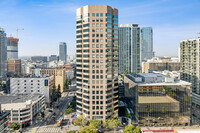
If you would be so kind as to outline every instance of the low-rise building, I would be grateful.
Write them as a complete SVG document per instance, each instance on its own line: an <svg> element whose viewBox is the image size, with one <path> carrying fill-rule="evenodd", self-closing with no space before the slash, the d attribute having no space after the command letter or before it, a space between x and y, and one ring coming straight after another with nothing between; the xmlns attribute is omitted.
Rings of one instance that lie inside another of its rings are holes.
<svg viewBox="0 0 200 133"><path fill-rule="evenodd" d="M47 62L40 61L36 62L34 62L26 60L22 60L22 64L21 62L22 66L21 64L22 68L21 67L22 71L22 74L25 75L31 75L33 70L35 69L42 68L47 68Z"/></svg>
<svg viewBox="0 0 200 133"><path fill-rule="evenodd" d="M68 55L67 58L67 63L71 64L76 63L76 55Z"/></svg>
<svg viewBox="0 0 200 133"><path fill-rule="evenodd" d="M152 59L147 61L148 62L142 62L142 73L147 73L155 71L162 71L166 70L173 71L179 71L180 69L180 63L178 58L166 57L153 57Z"/></svg>
<svg viewBox="0 0 200 133"><path fill-rule="evenodd" d="M6 95L0 96L0 100L1 106L2 111L11 113L10 114L10 119L8 124L11 124L16 122L21 124L22 127L28 126L32 124L33 119L39 112L41 110L44 108L45 108L45 96L40 94L33 94L25 95L27 94L22 94L20 95Z"/></svg>
<svg viewBox="0 0 200 133"><path fill-rule="evenodd" d="M47 68L49 69L40 69L40 76L44 76L47 75L52 76L53 74L55 81L55 85L57 89L58 85L60 85L61 93L63 92L63 86L66 79L66 73L65 69ZM33 68L32 72L32 75L35 75L35 70Z"/></svg>
<svg viewBox="0 0 200 133"><path fill-rule="evenodd" d="M69 64L65 64L67 65L63 65L62 68L66 70L69 70L74 71L74 69L75 69L73 65Z"/></svg>
<svg viewBox="0 0 200 133"><path fill-rule="evenodd" d="M65 64L64 61L60 61L54 60L53 61L49 61L48 64L48 66L46 67L51 68L60 68L61 67Z"/></svg>
<svg viewBox="0 0 200 133"><path fill-rule="evenodd" d="M66 64L65 66L64 64L62 68L66 70L66 78L69 79L73 79L75 77L76 69L74 65L72 64Z"/></svg>
<svg viewBox="0 0 200 133"><path fill-rule="evenodd" d="M22 75L27 75L31 74L32 68L34 68L34 65L30 62L29 62L26 60L21 60L24 62L21 62L21 71Z"/></svg>
<svg viewBox="0 0 200 133"><path fill-rule="evenodd" d="M43 62L47 62L47 56L32 56L31 59L33 62L38 62L42 61Z"/></svg>
<svg viewBox="0 0 200 133"><path fill-rule="evenodd" d="M54 78L54 76L49 76L51 77L44 77L28 78L10 78L10 94L15 94L13 95L20 94L43 94L45 97L45 101L47 106L49 106L51 102L51 90L52 90L55 83Z"/></svg>
<svg viewBox="0 0 200 133"><path fill-rule="evenodd" d="M68 70L66 70L66 78L69 79L73 79L74 77L74 71Z"/></svg>
<svg viewBox="0 0 200 133"><path fill-rule="evenodd" d="M165 124L171 125L180 124L185 126L190 124L190 111L191 83L176 79L177 78L171 78L165 75L158 73L140 73L138 74L129 74L124 77L125 97L129 99L129 106L134 112L136 121L142 125L148 125L148 124L152 126L161 124L162 125L167 125Z"/></svg>
<svg viewBox="0 0 200 133"><path fill-rule="evenodd" d="M21 59L8 59L7 62L7 67L8 75L9 73L14 74L21 75Z"/></svg>
<svg viewBox="0 0 200 133"><path fill-rule="evenodd" d="M172 78L180 79L180 71L171 71L165 70L163 71L153 71L153 73L159 73L163 74Z"/></svg>

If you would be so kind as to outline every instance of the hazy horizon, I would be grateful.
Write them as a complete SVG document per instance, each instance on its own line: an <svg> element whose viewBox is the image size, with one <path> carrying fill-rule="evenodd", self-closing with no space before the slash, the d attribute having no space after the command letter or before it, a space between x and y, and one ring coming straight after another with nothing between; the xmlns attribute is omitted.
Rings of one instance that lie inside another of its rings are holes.
<svg viewBox="0 0 200 133"><path fill-rule="evenodd" d="M86 1L78 0L75 1L71 0L28 0L30 1L22 0L2 0L0 3L1 14L0 12L0 27L4 28L8 38L12 33L12 37L16 37L16 28L24 28L24 30L19 32L19 56L33 56L40 55L47 56L55 54L58 55L59 42L66 42L69 55L75 54L76 50L76 9L88 5L107 5L119 9L119 25L128 23L139 24L140 27L152 27L153 29L154 49L156 56L178 56L179 41L198 37L198 33L200 28L199 19L200 21L200 15L197 7L200 5L200 1L196 0L186 1L188 0L146 0L142 1L136 0L127 0L121 1L117 0L113 1L103 0L99 1L93 0L84 0Z"/></svg>

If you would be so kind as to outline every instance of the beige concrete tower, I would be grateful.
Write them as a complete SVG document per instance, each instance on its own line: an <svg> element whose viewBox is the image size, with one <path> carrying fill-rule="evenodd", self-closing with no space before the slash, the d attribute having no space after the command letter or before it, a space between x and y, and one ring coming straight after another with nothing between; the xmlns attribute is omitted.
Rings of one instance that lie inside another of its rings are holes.
<svg viewBox="0 0 200 133"><path fill-rule="evenodd" d="M76 29L77 49L77 88L79 89L77 92L77 114L92 119L96 118L104 121L109 118L118 117L118 80L117 82L118 74L118 10L109 6L103 5L88 5L81 8L77 9Z"/></svg>
<svg viewBox="0 0 200 133"><path fill-rule="evenodd" d="M180 64L181 62L180 77L181 79L186 81L192 83L192 87L191 104L191 121L193 125L196 124L200 124L200 120L199 116L200 110L200 55L200 38L193 38L195 39L182 40L180 43Z"/></svg>

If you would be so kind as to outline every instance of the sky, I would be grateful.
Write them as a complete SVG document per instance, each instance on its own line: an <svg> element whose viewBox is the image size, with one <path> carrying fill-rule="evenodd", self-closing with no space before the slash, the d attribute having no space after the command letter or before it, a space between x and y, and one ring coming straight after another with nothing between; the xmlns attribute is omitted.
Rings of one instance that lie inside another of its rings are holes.
<svg viewBox="0 0 200 133"><path fill-rule="evenodd" d="M157 56L178 56L178 48L181 40L191 39L200 36L200 15L199 10L200 4L200 0L0 0L0 27L6 31L8 37L12 36L16 38L16 29L24 28L24 30L19 30L19 56L24 56L43 55L48 56L54 54L58 54L59 42L67 42L68 51L68 55L73 55L76 51L76 9L88 5L107 5L119 9L119 24L125 24L127 23L138 24L142 27L153 27L153 42L155 54Z"/></svg>

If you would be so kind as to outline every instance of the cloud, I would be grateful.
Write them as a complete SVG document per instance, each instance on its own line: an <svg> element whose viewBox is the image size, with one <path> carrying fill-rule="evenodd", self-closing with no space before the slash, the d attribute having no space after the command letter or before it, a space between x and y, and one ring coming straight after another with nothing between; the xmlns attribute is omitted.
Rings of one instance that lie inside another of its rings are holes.
<svg viewBox="0 0 200 133"><path fill-rule="evenodd" d="M54 13L58 14L56 13L69 14L74 14L76 13L76 9L80 7L80 5L72 3L65 2L67 3L57 3L43 4L39 4L33 5L38 8L39 8L47 13Z"/></svg>
<svg viewBox="0 0 200 133"><path fill-rule="evenodd" d="M115 7L119 9L119 22L128 23L138 23L142 26L152 26L154 31L154 50L156 53L156 55L178 55L178 49L180 41L181 40L198 37L197 32L199 32L200 26L197 22L200 22L198 11L198 7L200 3L198 0L186 1L188 0L123 0L125 1L117 0L112 1L110 0L103 0L99 1L95 0L23 0L0 0L0 26L5 28L8 35L16 33L16 27L26 28L20 35L20 43L19 47L20 55L32 55L40 53L43 55L46 55L58 52L58 41L66 41L68 44L69 52L75 52L75 39L76 35L75 22L76 16L75 18L76 9L84 5L91 4L107 4Z"/></svg>

